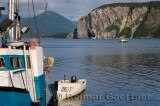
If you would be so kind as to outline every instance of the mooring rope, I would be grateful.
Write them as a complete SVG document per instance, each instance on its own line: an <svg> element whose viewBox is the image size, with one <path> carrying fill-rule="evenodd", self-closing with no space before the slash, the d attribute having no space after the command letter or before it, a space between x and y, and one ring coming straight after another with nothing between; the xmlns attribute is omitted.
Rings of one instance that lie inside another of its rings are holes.
<svg viewBox="0 0 160 106"><path fill-rule="evenodd" d="M29 0L28 1L28 7L29 19L30 28L31 28L30 17L30 13L29 6ZM31 29L30 30L31 36L31 40L32 38L32 33Z"/></svg>

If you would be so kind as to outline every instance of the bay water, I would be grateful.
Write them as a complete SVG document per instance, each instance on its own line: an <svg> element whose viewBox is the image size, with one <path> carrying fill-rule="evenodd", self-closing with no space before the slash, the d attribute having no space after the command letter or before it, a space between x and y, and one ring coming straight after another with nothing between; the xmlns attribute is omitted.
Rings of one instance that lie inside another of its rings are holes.
<svg viewBox="0 0 160 106"><path fill-rule="evenodd" d="M112 106L129 106L127 105L136 106L156 106L160 105L160 43L160 39L129 39L129 43L120 43L118 39L93 40L89 39L43 39L42 42L44 49L44 54L46 57L54 57L55 61L53 69L49 69L47 77L47 84L54 83L54 81L58 81L63 79L64 74L66 74L69 81L71 76L75 76L79 79L87 79L87 85L86 90L77 96L72 99L60 101L58 104L60 106L87 106L91 105L105 106L103 105ZM47 98L48 106L55 104L48 89L47 92Z"/></svg>

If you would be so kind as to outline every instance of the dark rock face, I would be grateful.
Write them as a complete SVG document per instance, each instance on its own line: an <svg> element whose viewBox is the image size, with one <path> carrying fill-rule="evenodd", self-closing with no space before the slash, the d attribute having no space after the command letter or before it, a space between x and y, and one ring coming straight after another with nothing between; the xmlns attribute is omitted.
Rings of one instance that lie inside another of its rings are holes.
<svg viewBox="0 0 160 106"><path fill-rule="evenodd" d="M92 11L86 16L81 17L78 24L77 29L72 32L68 35L68 38L91 39L101 39L120 38L149 38L147 37L155 38L160 37L159 31L160 27L160 2L149 2L147 3L126 3L128 4L123 3L119 3L107 5L102 6Z"/></svg>
<svg viewBox="0 0 160 106"><path fill-rule="evenodd" d="M67 35L67 38L70 39L77 39L77 29L74 29L72 32Z"/></svg>

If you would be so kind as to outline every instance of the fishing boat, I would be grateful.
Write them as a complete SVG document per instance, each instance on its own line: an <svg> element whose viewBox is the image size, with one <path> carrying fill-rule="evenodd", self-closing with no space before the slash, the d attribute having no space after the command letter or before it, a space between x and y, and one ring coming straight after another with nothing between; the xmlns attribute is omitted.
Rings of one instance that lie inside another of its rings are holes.
<svg viewBox="0 0 160 106"><path fill-rule="evenodd" d="M80 93L85 90L86 86L86 79L80 79L77 81L76 82L76 77L74 76L71 77L71 83L70 81L65 79L65 77L64 75L64 80L59 81L55 81L55 83L53 84L49 84L48 87L53 97L58 100L62 100L67 98L72 97Z"/></svg>
<svg viewBox="0 0 160 106"><path fill-rule="evenodd" d="M120 41L121 43L125 43L129 41L126 39L121 39Z"/></svg>
<svg viewBox="0 0 160 106"><path fill-rule="evenodd" d="M10 0L9 3L9 18L7 18L0 23L0 36L1 40L0 49L0 105L3 106L29 106L33 105L44 106L46 105L46 91L45 74L43 62L43 49L40 43L38 42L36 46L35 44L37 40L32 39L28 41L23 41L23 34L29 32L30 28L26 26L20 30L20 17L18 11L19 13L19 0L17 0L16 5L16 12L14 12L14 7L15 5L14 0ZM10 40L8 42L5 36L5 32L9 32ZM14 37L14 26L16 26L16 37ZM14 21L14 18L16 18L16 21ZM16 15L15 17L13 16Z"/></svg>

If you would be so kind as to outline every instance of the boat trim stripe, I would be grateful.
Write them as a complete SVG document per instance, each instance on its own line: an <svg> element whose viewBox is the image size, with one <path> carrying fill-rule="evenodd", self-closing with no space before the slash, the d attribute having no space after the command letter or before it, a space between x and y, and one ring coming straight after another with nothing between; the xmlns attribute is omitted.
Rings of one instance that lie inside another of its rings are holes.
<svg viewBox="0 0 160 106"><path fill-rule="evenodd" d="M5 87L1 86L0 89L0 91L11 92L15 92L24 93L28 93L30 92L26 89L19 88L11 87Z"/></svg>
<svg viewBox="0 0 160 106"><path fill-rule="evenodd" d="M20 71L16 71L12 73L15 74L21 73L26 70L18 70Z"/></svg>

